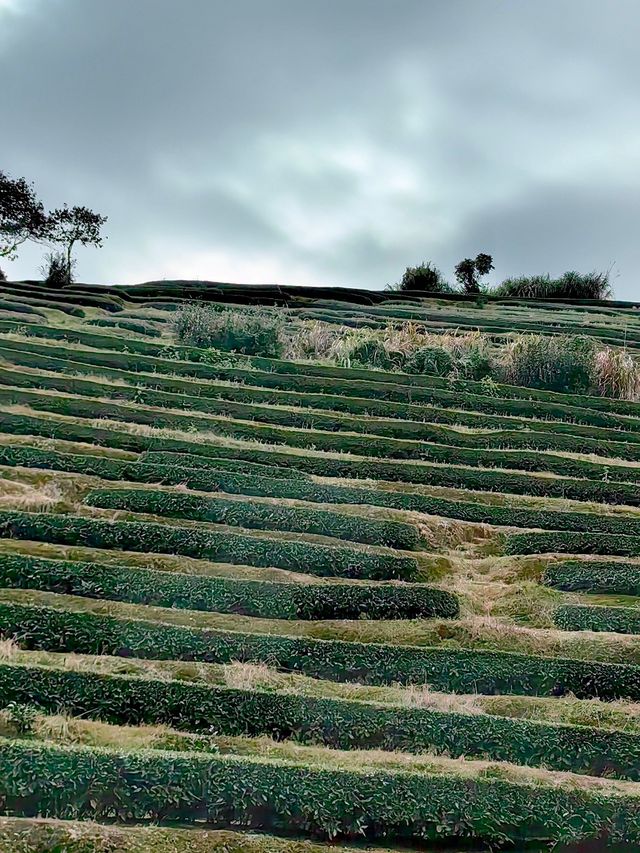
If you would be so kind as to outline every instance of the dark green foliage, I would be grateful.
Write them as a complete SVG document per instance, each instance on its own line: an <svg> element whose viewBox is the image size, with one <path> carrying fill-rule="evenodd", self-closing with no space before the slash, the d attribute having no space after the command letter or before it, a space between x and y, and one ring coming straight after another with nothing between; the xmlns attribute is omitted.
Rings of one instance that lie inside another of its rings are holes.
<svg viewBox="0 0 640 853"><path fill-rule="evenodd" d="M640 736L579 726L558 725L479 714L464 714L417 708L387 707L371 703L319 698L152 679L50 669L42 667L0 664L0 694L3 702L33 701L44 711L96 718L115 724L159 724L198 733L213 730L222 735L268 735L280 741L289 738L304 742L320 743L335 749L379 749L419 753L426 750L457 757L487 759L599 776L606 775L640 782Z"/></svg>
<svg viewBox="0 0 640 853"><path fill-rule="evenodd" d="M51 252L46 255L41 268L41 273L43 277L43 283L49 288L53 290L61 289L71 284L74 279L74 273L75 261L71 260L68 265L65 255L61 252Z"/></svg>
<svg viewBox="0 0 640 853"><path fill-rule="evenodd" d="M505 554L563 553L615 555L620 556L640 556L640 536L587 533L559 532L538 533L533 532L507 535L505 543Z"/></svg>
<svg viewBox="0 0 640 853"><path fill-rule="evenodd" d="M640 444L640 434L628 431L634 427L634 420L594 412L596 419L604 418L602 425L581 425L569 419L549 421L443 408L336 394L318 394L246 385L239 382L232 385L217 381L204 383L156 373L152 375L107 366L105 362L112 357L123 358L122 354L112 353L105 359L94 353L100 364L76 361L76 351L61 347L11 341L6 344L0 342L0 352L4 359L14 364L65 373L69 389L75 392L102 393L99 383L67 374L98 374L108 380L122 380L135 388L113 383L110 389L112 397L127 399L134 395L160 406L164 398L174 408L189 407L199 411L220 411L226 400L230 413L240 411L238 404L267 403L304 409L298 413L291 413L291 425L308 425L330 430L347 429L397 437L424 438L425 422L470 426L477 429L506 430L513 445L518 436L523 447L531 434L536 440L540 431L552 434L551 442L559 435L583 436L608 441ZM458 367L465 375L477 369L481 372L484 355L472 347ZM257 419L269 417L263 408L255 406L251 416ZM39 376L41 387L53 387L54 378ZM561 407L555 417L569 418L570 407ZM545 415L544 404L537 403L534 415ZM342 417L336 412L366 416L366 418ZM161 390L166 396L149 394L146 389ZM477 396L478 406L482 407L482 398ZM332 410L332 415L318 410ZM34 387L38 379L31 377ZM0 374L9 378L9 371Z"/></svg>
<svg viewBox="0 0 640 853"><path fill-rule="evenodd" d="M259 441L299 448L333 452L352 453L365 456L393 459L415 459L444 464L507 468L526 471L540 471L596 480L605 479L613 481L640 482L640 469L626 465L611 465L579 459L571 459L550 453L469 448L368 435L335 434L317 430L305 430L247 421L232 421L227 418L161 411L148 407L103 402L93 399L59 395L44 395L34 391L0 387L0 403L28 405L38 410L82 418L106 418L170 429L210 431L240 440ZM628 454L637 451L637 447L624 444L623 448Z"/></svg>
<svg viewBox="0 0 640 853"><path fill-rule="evenodd" d="M449 446L491 450L496 448L575 451L576 437L571 434L556 434L547 428L537 432L538 423L530 422L531 429L514 429L514 423L505 425L509 428L485 433L465 433L458 430L427 423L357 417L329 412L255 405L233 399L235 389L227 386L224 400L148 389L62 375L45 376L40 373L27 373L0 367L0 384L20 388L56 390L83 396L108 397L144 406L179 409L277 426L294 427L332 432L364 433L365 437L363 449L374 448L373 456L382 453L388 448L390 456L407 455L424 456L423 441ZM620 441L614 431L606 432L615 436L616 440L584 438L580 444L583 452L640 462L640 442ZM353 437L320 436L329 449L336 449L349 442L345 449L353 448ZM194 415L189 418L192 425L205 429L218 427L219 423ZM404 443L389 442L375 443L377 435L392 438ZM301 434L288 431L284 434L297 444ZM226 424L227 431L242 429L244 425ZM253 397L239 388L237 396ZM85 408L78 410L81 415L90 404L79 402ZM430 453L442 452L433 447ZM405 443L419 441L420 445Z"/></svg>
<svg viewBox="0 0 640 853"><path fill-rule="evenodd" d="M418 530L414 525L318 509L286 506L269 503L261 503L164 491L156 489L95 489L85 496L85 503L102 508L125 510L227 525L235 527L300 532L408 550L415 549L421 544Z"/></svg>
<svg viewBox="0 0 640 853"><path fill-rule="evenodd" d="M451 293L453 290L450 285L446 282L441 272L435 265L430 262L424 263L412 267L407 267L398 285L392 289L400 291L420 290L434 293Z"/></svg>
<svg viewBox="0 0 640 853"><path fill-rule="evenodd" d="M452 593L422 584L302 584L222 578L75 561L46 559L12 554L0 554L0 585L5 587L44 590L93 598L102 598L157 606L240 614L275 619L397 619L456 616L458 612L457 598Z"/></svg>
<svg viewBox="0 0 640 853"><path fill-rule="evenodd" d="M61 453L24 446L0 446L0 464L75 472L111 480L127 480L140 483L183 484L198 490L250 496L277 497L321 503L369 505L423 513L477 523L557 530L569 530L640 535L640 519L632 516L541 510L444 499L412 492L324 484L313 482L293 469L269 467L231 458L216 458L164 451L152 451L142 454L140 462L130 462L107 457ZM410 533L405 546L414 538Z"/></svg>
<svg viewBox="0 0 640 853"><path fill-rule="evenodd" d="M289 833L296 832L327 838L358 838L365 832L370 840L392 837L406 841L463 835L479 838L502 838L580 840L606 837L612 841L638 842L640 838L640 812L635 795L537 784L524 784L498 779L422 773L406 773L384 770L352 771L250 758L156 752L121 752L44 744L4 741L0 743L0 796L8 813L27 816L35 813L58 818L209 824Z"/></svg>
<svg viewBox="0 0 640 853"><path fill-rule="evenodd" d="M4 311L13 312L37 316L46 318L46 315L39 309L27 303L16 301L11 301L0 297L0 308Z"/></svg>
<svg viewBox="0 0 640 853"><path fill-rule="evenodd" d="M481 253L476 256L475 260L468 258L458 263L455 268L455 277L465 292L469 294L481 293L480 278L489 273L494 267L491 256L485 253Z"/></svg>
<svg viewBox="0 0 640 853"><path fill-rule="evenodd" d="M328 545L192 527L180 527L148 522L124 521L109 521L73 516L5 511L0 513L0 537L26 539L64 544L155 553L169 553L260 567L272 567L325 576L379 579L412 579L417 573L417 564L413 558Z"/></svg>
<svg viewBox="0 0 640 853"><path fill-rule="evenodd" d="M410 373L423 374L431 374L439 376L445 376L451 373L454 367L454 361L450 353L442 347L437 347L423 347L416 350L408 357L405 363L405 370Z"/></svg>
<svg viewBox="0 0 640 853"><path fill-rule="evenodd" d="M227 663L237 660L254 663L266 663L278 669L302 673L312 677L344 682L353 681L369 684L428 684L432 689L460 693L507 693L519 695L560 695L570 692L581 698L640 700L640 666L525 655L520 653L338 641L209 629L203 630L138 619L126 619L83 612L5 602L0 602L0 635L18 638L26 648L165 660L185 660Z"/></svg>
<svg viewBox="0 0 640 853"><path fill-rule="evenodd" d="M584 560L580 561L575 560L552 564L547 567L542 578L544 584L566 591L581 591L594 593L627 595L640 596L640 565L631 563Z"/></svg>
<svg viewBox="0 0 640 853"><path fill-rule="evenodd" d="M571 631L597 631L614 632L626 634L640 634L640 608L614 606L564 605L557 608L554 612L554 623L561 629Z"/></svg>
<svg viewBox="0 0 640 853"><path fill-rule="evenodd" d="M137 322L130 320L123 319L113 320L106 318L99 318L88 321L87 325L94 326L112 328L119 328L139 334L151 337L160 337L160 331L155 327L147 323Z"/></svg>
<svg viewBox="0 0 640 853"><path fill-rule="evenodd" d="M405 358L399 353L392 353L387 350L382 341L369 338L371 339L356 340L348 351L348 358L350 363L354 366L362 366L389 371L401 366Z"/></svg>
<svg viewBox="0 0 640 853"><path fill-rule="evenodd" d="M224 457L256 463L267 463L320 476L412 482L482 491L512 492L518 494L554 496L605 503L640 505L640 493L634 484L591 481L579 479L538 477L510 472L351 459L296 455L283 451L203 445L191 441L150 437L127 432L0 411L0 428L4 433L34 435L92 443L109 447L141 452L154 449L191 454L196 453L224 467ZM193 489L215 490L200 472L186 474L183 469L172 470L170 466L139 466L135 463L127 463L127 467L118 470L122 478L141 482L163 482L169 484L184 482ZM113 479L113 468L99 457L90 457L77 469L77 456L69 454L74 460L58 460L52 455L44 464L49 467L73 465L70 469L63 467L59 470L72 470ZM17 460L3 464L19 464L38 468L46 457L19 455L20 448L0 449L3 458Z"/></svg>
<svg viewBox="0 0 640 853"><path fill-rule="evenodd" d="M294 468L281 467L239 459L202 456L192 453L185 453L166 451L148 451L139 462L163 466L163 468L174 466L181 468L204 469L222 469L230 472L235 471L241 474L254 474L260 477L310 480L309 475Z"/></svg>

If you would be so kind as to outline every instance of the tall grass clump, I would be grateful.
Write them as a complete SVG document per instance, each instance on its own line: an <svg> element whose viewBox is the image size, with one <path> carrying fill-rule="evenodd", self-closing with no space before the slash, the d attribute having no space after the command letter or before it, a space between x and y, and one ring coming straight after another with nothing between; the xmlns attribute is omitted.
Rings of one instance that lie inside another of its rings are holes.
<svg viewBox="0 0 640 853"><path fill-rule="evenodd" d="M492 295L502 297L557 299L564 298L604 300L611 297L611 291L608 272L594 272L583 274L573 271L568 271L556 279L552 279L549 274L544 275L524 276L507 279L493 290Z"/></svg>
<svg viewBox="0 0 640 853"><path fill-rule="evenodd" d="M593 388L593 372L596 355L596 346L589 338L565 335L553 336L526 334L517 336L503 349L500 360L500 377L504 383L556 391L588 392Z"/></svg>
<svg viewBox="0 0 640 853"><path fill-rule="evenodd" d="M63 287L72 283L75 277L74 274L75 262L73 259L69 264L65 255L61 252L50 252L45 257L42 265L40 268L44 283L51 288L56 288Z"/></svg>
<svg viewBox="0 0 640 853"><path fill-rule="evenodd" d="M640 368L628 352L606 348L597 352L593 367L593 377L596 390L602 396L632 400L640 400Z"/></svg>
<svg viewBox="0 0 640 853"><path fill-rule="evenodd" d="M219 309L211 305L190 304L177 311L174 320L174 330L179 341L192 346L203 347L210 347L226 351L269 357L281 357L285 344L284 334L285 322L284 318L264 309L251 307Z"/></svg>

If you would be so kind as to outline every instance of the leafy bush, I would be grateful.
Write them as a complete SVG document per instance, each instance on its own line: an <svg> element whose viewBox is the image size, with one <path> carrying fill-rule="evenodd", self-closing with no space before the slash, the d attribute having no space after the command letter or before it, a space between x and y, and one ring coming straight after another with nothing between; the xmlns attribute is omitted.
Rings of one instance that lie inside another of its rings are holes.
<svg viewBox="0 0 640 853"><path fill-rule="evenodd" d="M0 268L0 281L5 282L8 280L5 272Z"/></svg>
<svg viewBox="0 0 640 853"><path fill-rule="evenodd" d="M174 327L178 340L182 343L198 347L208 347L251 355L258 355L266 357L280 357L284 348L284 319L280 316L262 309L247 307L240 309L225 308L221 310L216 306L191 304L175 312Z"/></svg>
<svg viewBox="0 0 640 853"><path fill-rule="evenodd" d="M500 364L503 381L511 384L564 392L589 392L593 384L592 374L596 355L596 347L593 341L585 337L564 335L555 336L535 335L518 335L503 351Z"/></svg>
<svg viewBox="0 0 640 853"><path fill-rule="evenodd" d="M454 368L454 361L452 355L444 347L430 346L422 347L411 354L405 363L405 370L410 373L423 374L431 374L439 376L445 376L451 373Z"/></svg>
<svg viewBox="0 0 640 853"><path fill-rule="evenodd" d="M407 267L403 275L401 280L395 288L400 291L420 290L443 293L452 293L453 289L445 280L440 271L431 262L423 263L413 267Z"/></svg>
<svg viewBox="0 0 640 853"><path fill-rule="evenodd" d="M74 275L75 261L73 260L68 264L65 255L61 252L51 252L46 255L40 270L46 285L53 288L59 288L71 284L74 280Z"/></svg>
<svg viewBox="0 0 640 853"><path fill-rule="evenodd" d="M475 259L466 258L455 266L455 277L466 293L473 294L481 293L480 278L489 273L494 267L491 256L485 253L479 253Z"/></svg>
<svg viewBox="0 0 640 853"><path fill-rule="evenodd" d="M611 288L609 284L609 272L580 274L574 271L565 272L559 279L552 279L549 274L544 275L524 276L507 279L494 289L493 295L500 297L554 299L566 298L603 300L611 297Z"/></svg>
<svg viewBox="0 0 640 853"><path fill-rule="evenodd" d="M13 731L16 735L26 735L32 733L38 711L33 705L14 701L10 701L2 711L2 715L7 724Z"/></svg>

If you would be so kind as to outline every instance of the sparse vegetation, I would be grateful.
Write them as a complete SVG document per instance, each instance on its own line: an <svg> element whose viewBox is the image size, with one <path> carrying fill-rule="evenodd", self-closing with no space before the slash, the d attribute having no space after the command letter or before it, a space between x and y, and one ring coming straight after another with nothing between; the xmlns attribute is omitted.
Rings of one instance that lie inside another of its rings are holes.
<svg viewBox="0 0 640 853"><path fill-rule="evenodd" d="M75 262L73 259L69 265L64 254L60 252L51 252L46 255L42 266L40 270L44 283L49 287L54 288L61 288L72 283L74 279L74 272Z"/></svg>
<svg viewBox="0 0 640 853"><path fill-rule="evenodd" d="M551 278L549 274L544 275L524 276L506 279L492 291L492 295L500 297L548 299L584 299L603 300L611 297L611 291L608 272L595 272L583 274L570 270L557 279Z"/></svg>
<svg viewBox="0 0 640 853"><path fill-rule="evenodd" d="M281 355L285 346L284 337L285 320L280 316L257 308L246 307L238 309L196 304L191 304L177 311L174 320L174 325L179 342L199 347L209 347L231 352L270 357L277 357Z"/></svg>

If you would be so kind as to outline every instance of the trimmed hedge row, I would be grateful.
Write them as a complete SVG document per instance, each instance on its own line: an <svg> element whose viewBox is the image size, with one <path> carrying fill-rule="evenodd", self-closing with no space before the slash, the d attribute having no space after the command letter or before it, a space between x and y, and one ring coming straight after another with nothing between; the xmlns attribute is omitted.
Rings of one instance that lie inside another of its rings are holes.
<svg viewBox="0 0 640 853"><path fill-rule="evenodd" d="M193 469L223 469L228 472L237 472L241 474L248 474L255 473L258 477L267 478L303 480L310 484L310 475L296 469L226 457L217 457L201 456L194 453L183 453L175 451L144 451L139 460L138 467L149 468L152 464L168 468L175 467ZM248 482L255 482L253 476Z"/></svg>
<svg viewBox="0 0 640 853"><path fill-rule="evenodd" d="M366 837L370 840L392 837L405 841L460 836L502 840L552 839L579 840L602 838L630 843L640 841L640 800L635 794L517 782L452 774L396 772L385 769L349 770L245 757L97 749L0 740L0 797L6 812L23 816L42 815L59 818L194 823L319 836L332 839Z"/></svg>
<svg viewBox="0 0 640 853"><path fill-rule="evenodd" d="M505 471L437 466L427 464L358 459L340 459L248 447L228 447L202 444L192 441L136 434L122 430L110 429L31 415L0 411L0 431L9 434L32 435L94 444L136 452L157 450L198 454L207 459L232 459L273 465L325 477L384 480L485 491L555 497L615 504L640 505L640 492L634 484L557 477L551 478ZM176 471L171 472L167 467L163 482L175 484ZM192 488L208 489L206 485L196 485L195 474L189 474ZM136 480L144 482L142 469ZM96 476L108 476L96 470ZM158 482L154 475L148 482ZM124 478L134 479L128 472Z"/></svg>
<svg viewBox="0 0 640 853"><path fill-rule="evenodd" d="M124 304L123 300L118 296L112 293L108 294L102 294L95 292L89 292L80 287L76 287L60 289L52 289L29 282L21 282L16 285L3 282L0 286L0 290L19 298L39 299L47 301L50 307L64 310L64 308L58 308L59 305L77 307L81 305L87 307L95 307L114 312L120 311Z"/></svg>
<svg viewBox="0 0 640 853"><path fill-rule="evenodd" d="M387 707L372 703L193 684L182 682L64 670L35 666L0 664L0 693L3 703L15 702L35 705L45 711L100 719L116 725L159 724L197 733L215 731L226 736L269 736L278 740L312 741L336 749L378 749L418 753L429 750L455 758L486 759L598 776L611 776L640 782L640 735L581 726L559 725L479 714L462 714L422 708Z"/></svg>
<svg viewBox="0 0 640 853"><path fill-rule="evenodd" d="M505 553L513 555L520 554L532 554L557 552L562 553L615 555L620 556L640 556L640 537L608 534L600 534L565 532L548 532L542 533L533 532L512 534L506 536Z"/></svg>
<svg viewBox="0 0 640 853"><path fill-rule="evenodd" d="M58 652L76 652L86 654L103 654L161 660L182 660L228 663L235 661L264 663L281 670L299 672L312 677L343 682L353 681L369 684L428 684L433 690L463 693L534 695L560 695L570 692L581 698L640 700L640 666L525 655L520 653L380 644L191 628L138 619L129 619L50 607L17 604L6 601L0 602L0 635L7 637L17 637L22 647Z"/></svg>
<svg viewBox="0 0 640 853"><path fill-rule="evenodd" d="M543 584L565 591L580 591L604 594L614 594L640 596L640 564L600 561L565 561L547 566L542 579Z"/></svg>
<svg viewBox="0 0 640 853"><path fill-rule="evenodd" d="M225 399L216 399L89 380L66 375L54 376L21 373L13 369L0 368L0 383L21 388L58 390L65 393L96 397L106 397L147 406L177 409L260 422L270 425L336 432L363 433L367 448L373 445L373 455L384 455L385 443L380 447L374 436L382 436L398 440L388 446L393 455L428 458L422 445L415 442L432 442L461 448L492 449L576 450L576 436L572 434L556 434L550 431L535 432L537 424L530 422L527 430L509 428L485 434L471 434L422 422L366 418L308 409L277 408L236 400L236 389L223 386ZM601 456L634 461L640 460L640 443L633 441L610 441L590 437L581 439L581 450ZM332 450L339 443L354 451L358 439L341 435L338 439L330 439ZM247 397L247 389L241 389L237 395ZM72 366L57 359L68 370ZM199 421L205 428L208 422Z"/></svg>
<svg viewBox="0 0 640 853"><path fill-rule="evenodd" d="M221 469L230 474L235 471L239 471L240 482L252 483L258 479L299 479L309 482L308 475L293 469L281 468L229 458L189 456L189 467L184 467L170 458L162 465L138 463L111 457L65 453L21 445L0 445L0 465L41 468L72 472L114 480L129 480L133 482L154 482L174 485L200 483L203 491L218 491L223 487L205 473L204 469L213 470ZM187 454L174 454L178 457L184 456L186 461Z"/></svg>
<svg viewBox="0 0 640 853"><path fill-rule="evenodd" d="M614 534L634 533L640 536L640 517L540 510L452 500L407 492L323 484L296 477L296 472L290 469L269 468L259 464L224 458L211 458L165 451L150 451L142 454L140 462L131 462L113 458L45 451L33 447L0 445L0 465L30 467L80 473L109 480L176 485L181 484L202 491L264 497L277 497L321 503L376 506L422 513L476 523L557 530L597 531ZM412 534L401 547L414 547ZM197 505L202 506L206 499L197 498ZM384 540L385 545L394 540L390 538ZM307 532L320 532L304 527ZM332 522L330 530L337 534ZM352 538L345 534L336 538ZM222 499L213 499L219 506ZM241 473L247 469L256 473ZM379 525L384 522L367 521ZM150 498L155 504L158 498Z"/></svg>
<svg viewBox="0 0 640 853"><path fill-rule="evenodd" d="M232 385L214 381L206 383L155 374L146 374L107 366L88 362L75 360L76 350L31 343L28 350L19 349L21 342L9 341L6 345L0 341L0 354L13 364L68 374L99 374L107 379L123 380L129 384L169 392L179 400L188 395L192 407L206 411L208 397L216 400L229 399L238 403L286 405L301 409L314 425L314 416L323 415L324 428L331 430L336 428L331 419L326 420L326 410L353 415L365 415L372 432L397 437L422 438L424 422L469 426L476 429L533 430L540 432L577 436L619 442L640 443L640 435L629 431L628 419L620 418L617 428L583 425L571 422L507 417L457 409L451 410L369 398L350 397L337 394L317 394L266 388L236 383ZM122 391L125 395L132 390L114 384L110 393L116 398ZM353 417L347 422L362 426L365 422ZM51 357L54 351L62 357Z"/></svg>
<svg viewBox="0 0 640 853"><path fill-rule="evenodd" d="M235 527L308 533L405 550L418 549L421 540L416 525L332 511L212 497L139 488L135 489L94 489L85 496L84 502L91 506L202 521Z"/></svg>
<svg viewBox="0 0 640 853"><path fill-rule="evenodd" d="M87 325L92 326L115 328L119 328L150 337L160 337L160 331L153 326L139 322L132 321L125 319L112 320L105 318L98 318L88 321Z"/></svg>
<svg viewBox="0 0 640 853"><path fill-rule="evenodd" d="M46 319L46 314L30 304L22 302L16 302L0 298L0 309L9 312L22 313L20 314L37 316Z"/></svg>
<svg viewBox="0 0 640 853"><path fill-rule="evenodd" d="M9 341L11 351L26 353L37 350L41 356L54 355L64 359L70 353L74 362L137 371L211 380L225 380L284 391L312 393L350 398L369 399L378 404L393 402L397 405L418 404L470 410L474 412L529 418L548 418L628 431L640 431L640 424L633 419L604 412L597 412L570 406L537 401L535 406L525 400L503 400L478 394L470 394L463 389L456 391L441 389L410 389L388 385L374 386L358 380L325 380L319 377L256 372L247 368L230 367L227 361L216 366L112 351L108 352L75 350L49 345L40 345L33 339L28 342Z"/></svg>
<svg viewBox="0 0 640 853"><path fill-rule="evenodd" d="M16 294L9 294L9 298L2 300L5 308L9 305L14 304L15 310L29 313L33 313L47 317L36 311L33 312L29 311L29 307L38 308L54 309L62 312L68 315L81 318L85 317L85 311L81 308L75 305L70 305L40 298L34 298L28 297L23 294L14 293ZM0 296L6 295L6 288L0 286Z"/></svg>
<svg viewBox="0 0 640 853"><path fill-rule="evenodd" d="M605 416L618 414L637 417L637 404L628 401L557 393L516 386L498 386L496 397L487 397L482 383L465 381L459 392L451 390L451 381L434 377L341 368L282 361L207 350L198 350L181 347L165 347L145 341L124 339L82 331L29 324L21 328L28 334L36 337L73 342L110 352L101 354L111 366L195 376L207 379L242 379L255 383L258 379L263 386L343 394L354 396L427 403L448 400L453 407L500 413L542 416L545 412L570 410L565 415L582 423L609 426L617 423ZM16 331L17 324L4 320L0 325L0 331ZM98 354L76 352L74 360L95 359ZM126 358L117 359L117 354L127 352ZM195 356L198 360L184 360L185 356ZM230 361L235 362L239 367L228 367Z"/></svg>
<svg viewBox="0 0 640 853"><path fill-rule="evenodd" d="M218 416L198 417L192 414L163 411L136 405L124 405L102 402L97 399L58 395L47 395L32 391L2 387L0 391L0 400L7 404L29 405L35 409L74 417L119 419L124 422L144 424L162 428L208 431L241 440L266 442L304 449L311 448L322 451L359 454L390 459L418 459L439 464L505 468L586 478L597 480L606 477L615 482L640 482L640 468L627 465L608 465L558 456L551 453L465 448L365 435L340 434L275 426L248 421L237 421Z"/></svg>
<svg viewBox="0 0 640 853"><path fill-rule="evenodd" d="M559 606L554 612L553 619L555 624L561 629L571 631L601 631L628 634L640 634L640 609L631 607L588 605L572 605Z"/></svg>
<svg viewBox="0 0 640 853"><path fill-rule="evenodd" d="M273 619L304 620L335 619L411 619L437 616L443 618L454 617L460 612L457 597L452 593L422 584L302 584L222 578L68 560L56 560L4 553L0 557L0 587L35 589L80 596L150 605L246 615Z"/></svg>
<svg viewBox="0 0 640 853"><path fill-rule="evenodd" d="M412 493L318 484L307 480L299 482L247 476L217 469L225 467L224 460L216 460L213 475L200 481L203 491L220 490L227 493L306 500L324 503L379 506L428 514L476 523L533 528L543 527L553 530L569 530L640 536L640 517L539 510L452 500ZM232 503L231 508L242 515L245 505L216 498L210 499L194 496L172 494L170 512L163 508L163 492L135 490L132 499L125 498L120 491L117 497L95 505L211 521L233 524L237 522L225 522L215 509ZM301 522L300 529L313 533L321 533L323 529L332 530L335 537L406 549L416 548L419 540L414 526L400 524L402 531L384 533L377 530L355 534L350 532L351 522L347 520L345 532L332 521L316 529ZM181 455L150 452L142 456L142 462L133 467L153 466L157 457L166 464ZM187 471L180 482L198 483L197 472ZM368 525L395 524L366 519ZM237 526L255 526L241 521L239 514ZM214 505L214 512L210 515L206 507ZM344 522L346 517L338 515L338 522ZM271 515L272 508L268 507L263 511ZM114 495L116 490L108 490L108 495ZM206 460L200 467L207 470ZM89 496L87 502L94 503L93 497ZM0 465L3 451L0 447ZM279 523L275 513L274 524Z"/></svg>
<svg viewBox="0 0 640 853"><path fill-rule="evenodd" d="M75 516L0 510L0 538L26 539L62 544L153 553L169 553L257 567L273 567L322 576L377 579L413 579L419 569L414 558L329 545L202 529L195 527L176 527L160 523L133 521L109 521Z"/></svg>

